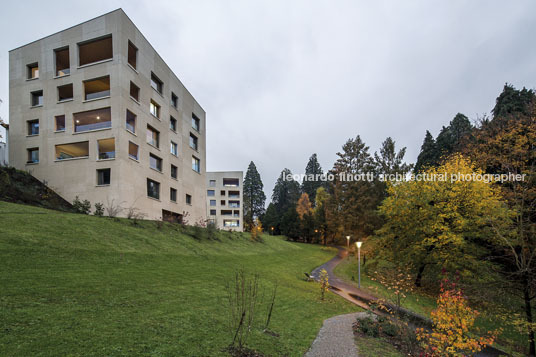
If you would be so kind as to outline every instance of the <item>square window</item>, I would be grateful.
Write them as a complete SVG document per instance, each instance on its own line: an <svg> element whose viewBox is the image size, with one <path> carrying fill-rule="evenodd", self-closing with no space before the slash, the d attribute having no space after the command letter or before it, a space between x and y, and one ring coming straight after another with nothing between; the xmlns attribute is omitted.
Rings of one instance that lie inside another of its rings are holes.
<svg viewBox="0 0 536 357"><path fill-rule="evenodd" d="M171 146L170 151L172 155L177 156L178 156L178 147L177 143L176 143L172 141L171 142Z"/></svg>
<svg viewBox="0 0 536 357"><path fill-rule="evenodd" d="M39 163L39 148L30 148L28 149L27 150L27 163Z"/></svg>
<svg viewBox="0 0 536 357"><path fill-rule="evenodd" d="M150 104L150 112L154 117L159 118L160 118L160 107L156 102L151 99Z"/></svg>
<svg viewBox="0 0 536 357"><path fill-rule="evenodd" d="M65 131L65 115L57 115L59 116L55 116L55 131L59 132L61 131Z"/></svg>
<svg viewBox="0 0 536 357"><path fill-rule="evenodd" d="M209 186L211 187L215 187L216 183L216 180L209 180Z"/></svg>
<svg viewBox="0 0 536 357"><path fill-rule="evenodd" d="M73 98L73 85L72 83L70 84L63 85L57 87L58 93L58 100L59 102L63 101L72 100Z"/></svg>
<svg viewBox="0 0 536 357"><path fill-rule="evenodd" d="M27 121L27 135L30 136L39 135L39 121L40 120L37 119L33 120Z"/></svg>
<svg viewBox="0 0 536 357"><path fill-rule="evenodd" d="M217 215L216 214L216 210L215 209L211 209L210 211L210 215L213 216Z"/></svg>
<svg viewBox="0 0 536 357"><path fill-rule="evenodd" d="M111 179L111 169L109 168L105 168L107 169L98 169L97 172L97 185L99 186L106 185L110 185Z"/></svg>
<svg viewBox="0 0 536 357"><path fill-rule="evenodd" d="M170 116L170 129L175 132L177 131L177 121L174 117Z"/></svg>
<svg viewBox="0 0 536 357"><path fill-rule="evenodd" d="M197 151L198 149L198 138L194 135L191 133L190 132L189 144L191 148Z"/></svg>
<svg viewBox="0 0 536 357"><path fill-rule="evenodd" d="M155 199L159 199L160 183L157 182L150 179L147 179L147 196Z"/></svg>
<svg viewBox="0 0 536 357"><path fill-rule="evenodd" d="M127 108L126 113L126 129L131 132L134 133L136 132L136 120L137 116L129 110Z"/></svg>
<svg viewBox="0 0 536 357"><path fill-rule="evenodd" d="M171 177L174 179L177 179L178 175L177 171L177 167L176 166L171 164L171 170L170 168L171 173Z"/></svg>
<svg viewBox="0 0 536 357"><path fill-rule="evenodd" d="M220 193L221 196L226 196L226 191L225 190L221 190Z"/></svg>
<svg viewBox="0 0 536 357"><path fill-rule="evenodd" d="M161 172L162 170L162 159L152 154L150 154L150 166L151 168Z"/></svg>
<svg viewBox="0 0 536 357"><path fill-rule="evenodd" d="M105 139L97 140L98 154L98 160L102 160L111 159L115 158L115 141L114 137L109 139Z"/></svg>
<svg viewBox="0 0 536 357"><path fill-rule="evenodd" d="M187 204L191 205L192 203L192 196L188 194L187 193L185 198L186 204Z"/></svg>
<svg viewBox="0 0 536 357"><path fill-rule="evenodd" d="M139 96L140 90L138 86L136 86L131 80L130 85L130 97L139 102Z"/></svg>
<svg viewBox="0 0 536 357"><path fill-rule="evenodd" d="M177 190L173 188L170 188L170 199L171 201L176 202L177 198Z"/></svg>
<svg viewBox="0 0 536 357"><path fill-rule="evenodd" d="M210 206L216 206L216 200L210 200Z"/></svg>
<svg viewBox="0 0 536 357"><path fill-rule="evenodd" d="M139 147L138 145L134 143L129 141L129 157L136 160L139 160Z"/></svg>
<svg viewBox="0 0 536 357"><path fill-rule="evenodd" d="M221 206L225 206L226 205L226 201L225 200L221 200L220 203Z"/></svg>
<svg viewBox="0 0 536 357"><path fill-rule="evenodd" d="M207 190L207 196L215 196L215 190Z"/></svg>
<svg viewBox="0 0 536 357"><path fill-rule="evenodd" d="M178 108L178 96L174 93L172 91L171 96L171 104L174 108Z"/></svg>
<svg viewBox="0 0 536 357"><path fill-rule="evenodd" d="M137 67L137 55L138 49L131 43L133 42L128 41L128 62L135 70Z"/></svg>
<svg viewBox="0 0 536 357"><path fill-rule="evenodd" d="M196 115L192 113L192 128L199 132L200 130L200 120Z"/></svg>
<svg viewBox="0 0 536 357"><path fill-rule="evenodd" d="M163 90L163 83L152 71L151 74L151 87L161 94L162 94Z"/></svg>
<svg viewBox="0 0 536 357"><path fill-rule="evenodd" d="M112 35L107 36L96 39L89 40L78 44L79 56L79 66L82 66L114 58L113 57Z"/></svg>
<svg viewBox="0 0 536 357"><path fill-rule="evenodd" d="M69 51L69 47L65 47L67 48L58 49L54 50L55 60L55 75L59 77L64 76L70 74L70 64Z"/></svg>
<svg viewBox="0 0 536 357"><path fill-rule="evenodd" d="M43 90L39 90L37 91L31 92L31 106L42 106L43 104Z"/></svg>
<svg viewBox="0 0 536 357"><path fill-rule="evenodd" d="M148 125L147 128L147 143L157 148L159 148L159 132L155 129Z"/></svg>
<svg viewBox="0 0 536 357"><path fill-rule="evenodd" d="M31 64L27 65L27 79L35 79L39 78L39 69L37 61L36 63Z"/></svg>
<svg viewBox="0 0 536 357"><path fill-rule="evenodd" d="M104 76L96 79L88 80L83 82L84 90L84 100L90 100L108 97L110 96L110 76Z"/></svg>
<svg viewBox="0 0 536 357"><path fill-rule="evenodd" d="M200 173L200 160L198 158L194 157L192 157L192 169L197 172Z"/></svg>

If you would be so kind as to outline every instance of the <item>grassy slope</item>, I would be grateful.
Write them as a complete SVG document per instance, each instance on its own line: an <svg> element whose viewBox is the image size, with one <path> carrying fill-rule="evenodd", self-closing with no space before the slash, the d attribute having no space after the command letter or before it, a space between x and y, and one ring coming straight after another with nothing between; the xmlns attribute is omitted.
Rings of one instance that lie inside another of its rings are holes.
<svg viewBox="0 0 536 357"><path fill-rule="evenodd" d="M510 325L506 325L499 320L489 315L482 314L476 321L475 325L483 331L489 331L502 327L503 331L496 346L512 354L516 354L526 346L526 336L520 333ZM435 299L429 296L425 296L417 292L413 292L403 301L402 306L417 313L430 317L430 312L437 307ZM351 282L355 279L354 284L357 280L357 263L355 257L349 259L342 262L335 268L335 273L346 281ZM387 289L377 282L371 280L362 269L362 273L361 280L363 289L377 296L383 297L389 300L392 296Z"/></svg>
<svg viewBox="0 0 536 357"><path fill-rule="evenodd" d="M176 227L168 224L159 229L154 222L142 222L141 227L135 227L128 221L72 214L4 202L0 202L0 314L1 318L0 355L21 356L37 355L92 356L150 355L155 356L183 355L190 356L224 355L221 351L231 340L225 325L226 315L224 301L226 280L239 268L261 273L265 282L279 281L278 296L270 328L280 334L279 338L263 334L256 327L248 345L267 354L298 356L307 350L325 318L358 309L331 293L324 303L319 300L318 284L303 282L303 273L331 258L334 252L317 246L289 243L278 237L265 237L266 243L253 243L247 240L247 235L225 234L222 242L198 241L178 231Z"/></svg>

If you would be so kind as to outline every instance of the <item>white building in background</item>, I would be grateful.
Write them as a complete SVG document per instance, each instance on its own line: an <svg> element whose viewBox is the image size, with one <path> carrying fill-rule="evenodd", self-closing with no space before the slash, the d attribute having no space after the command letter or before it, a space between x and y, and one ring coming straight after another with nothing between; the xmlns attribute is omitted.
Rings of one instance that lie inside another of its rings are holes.
<svg viewBox="0 0 536 357"><path fill-rule="evenodd" d="M207 214L209 221L215 223L217 228L236 231L243 231L243 171L231 171L229 172L206 172L207 182Z"/></svg>
<svg viewBox="0 0 536 357"><path fill-rule="evenodd" d="M9 149L8 142L9 128L9 124L1 124L1 126L5 128L5 136L0 140L5 140L5 142L0 142L0 166L8 166L9 162Z"/></svg>

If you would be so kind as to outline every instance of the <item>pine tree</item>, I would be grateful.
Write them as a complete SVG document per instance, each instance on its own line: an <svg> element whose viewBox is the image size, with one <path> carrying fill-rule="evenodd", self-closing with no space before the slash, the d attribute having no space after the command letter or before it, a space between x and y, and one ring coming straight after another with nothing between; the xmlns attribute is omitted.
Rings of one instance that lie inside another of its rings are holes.
<svg viewBox="0 0 536 357"><path fill-rule="evenodd" d="M298 183L291 177L292 173L289 169L285 168L281 173L277 180L273 190L272 201L278 214L281 216L287 212L290 208L294 209L297 201L300 195L300 187Z"/></svg>
<svg viewBox="0 0 536 357"><path fill-rule="evenodd" d="M302 184L302 192L307 193L311 202L315 203L316 190L324 184L320 179L316 180L324 173L318 161L316 152L309 159L305 171L306 177Z"/></svg>
<svg viewBox="0 0 536 357"><path fill-rule="evenodd" d="M263 190L263 184L261 178L253 161L251 161L248 167L244 181L243 193L244 205L244 216L245 224L248 229L251 228L256 218L259 218L264 213L264 209L266 197Z"/></svg>
<svg viewBox="0 0 536 357"><path fill-rule="evenodd" d="M400 149L397 154L395 147L395 141L391 137L387 137L385 141L382 143L382 147L380 149L380 155L377 153L374 154L374 159L378 168L379 172L386 175L400 173L398 174L403 174L409 172L413 166L407 164L403 161L406 151L406 147Z"/></svg>
<svg viewBox="0 0 536 357"><path fill-rule="evenodd" d="M269 232L271 234L280 234L279 226L280 224L280 220L277 212L275 207L273 203L270 203L264 215L262 220L262 224L265 230Z"/></svg>
<svg viewBox="0 0 536 357"><path fill-rule="evenodd" d="M427 130L425 136L414 170L415 174L416 173L420 172L428 167L436 166L439 160L436 144L435 140L431 133Z"/></svg>
<svg viewBox="0 0 536 357"><path fill-rule="evenodd" d="M516 113L526 115L530 114L530 103L535 100L536 96L533 90L528 90L524 87L520 90L515 89L511 84L506 83L501 94L497 97L495 106L492 111L494 118L502 117L506 117Z"/></svg>

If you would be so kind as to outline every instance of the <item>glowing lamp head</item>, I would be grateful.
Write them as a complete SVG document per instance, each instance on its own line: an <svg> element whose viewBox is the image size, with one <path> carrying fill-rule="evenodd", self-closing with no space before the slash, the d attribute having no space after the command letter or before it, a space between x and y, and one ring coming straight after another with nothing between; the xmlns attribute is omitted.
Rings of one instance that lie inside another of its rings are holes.
<svg viewBox="0 0 536 357"><path fill-rule="evenodd" d="M356 242L356 244L357 248L361 248L362 242L358 241L360 242Z"/></svg>
<svg viewBox="0 0 536 357"><path fill-rule="evenodd" d="M346 239L349 240L350 240L350 236L346 236Z"/></svg>

